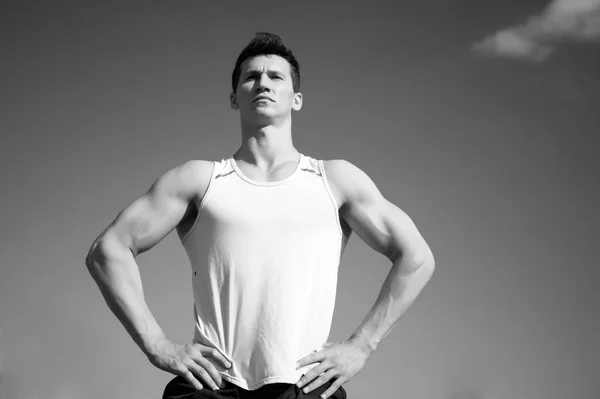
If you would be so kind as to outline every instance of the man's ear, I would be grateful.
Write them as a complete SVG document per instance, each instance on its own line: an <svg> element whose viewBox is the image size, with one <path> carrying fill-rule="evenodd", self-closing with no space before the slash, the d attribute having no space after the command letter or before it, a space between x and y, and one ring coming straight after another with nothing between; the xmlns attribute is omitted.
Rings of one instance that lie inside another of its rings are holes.
<svg viewBox="0 0 600 399"><path fill-rule="evenodd" d="M233 110L238 110L239 108L239 104L238 106L236 94L232 92L230 95L230 105Z"/></svg>
<svg viewBox="0 0 600 399"><path fill-rule="evenodd" d="M303 101L303 97L302 93L298 92L294 94L294 98L293 102L292 107L293 110L298 111L302 108Z"/></svg>

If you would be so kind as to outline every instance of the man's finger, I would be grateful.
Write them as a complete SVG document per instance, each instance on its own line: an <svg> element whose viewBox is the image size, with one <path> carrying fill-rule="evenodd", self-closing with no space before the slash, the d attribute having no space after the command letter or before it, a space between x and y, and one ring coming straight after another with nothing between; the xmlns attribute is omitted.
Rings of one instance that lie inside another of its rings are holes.
<svg viewBox="0 0 600 399"><path fill-rule="evenodd" d="M307 365L309 365L325 359L324 351L319 351L310 354L302 358L296 362L296 370Z"/></svg>
<svg viewBox="0 0 600 399"><path fill-rule="evenodd" d="M342 378L337 378L326 391L321 394L321 398L325 399L329 397L335 393L343 383Z"/></svg>
<svg viewBox="0 0 600 399"><path fill-rule="evenodd" d="M216 387L218 390L218 387L222 384L221 377L219 373L213 364L206 358L201 358L197 359L193 359L198 365L204 369L214 383L216 383Z"/></svg>
<svg viewBox="0 0 600 399"><path fill-rule="evenodd" d="M334 377L335 377L336 373L332 368L325 373L321 375L310 384L306 387L303 389L304 393L308 393L318 388L330 380Z"/></svg>
<svg viewBox="0 0 600 399"><path fill-rule="evenodd" d="M218 384L213 380L211 375L201 366L195 363L194 363L188 367L192 372L200 381L204 382L206 386L213 390L218 390Z"/></svg>
<svg viewBox="0 0 600 399"><path fill-rule="evenodd" d="M328 365L322 363L308 371L297 383L297 386L301 388L302 387L326 371L328 367Z"/></svg>
<svg viewBox="0 0 600 399"><path fill-rule="evenodd" d="M210 357L214 359L220 363L223 367L227 369L231 367L232 366L228 360L216 349L212 348L204 348L200 350L201 354L205 357Z"/></svg>
<svg viewBox="0 0 600 399"><path fill-rule="evenodd" d="M195 389L200 390L204 387L203 386L195 377L190 371L186 369L185 371L181 372L181 376L192 385Z"/></svg>

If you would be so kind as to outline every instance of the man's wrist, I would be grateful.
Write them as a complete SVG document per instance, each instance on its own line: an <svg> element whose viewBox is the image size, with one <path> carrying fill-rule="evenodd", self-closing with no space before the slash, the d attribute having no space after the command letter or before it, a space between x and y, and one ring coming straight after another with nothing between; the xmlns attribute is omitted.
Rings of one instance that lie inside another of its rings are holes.
<svg viewBox="0 0 600 399"><path fill-rule="evenodd" d="M363 333L354 333L349 339L348 341L355 345L355 346L359 348L368 356L372 354L377 349L378 343L371 339Z"/></svg>
<svg viewBox="0 0 600 399"><path fill-rule="evenodd" d="M168 340L164 334L159 334L154 336L147 334L141 334L136 336L134 340L142 350L147 357L152 357L156 355L159 351L161 346Z"/></svg>

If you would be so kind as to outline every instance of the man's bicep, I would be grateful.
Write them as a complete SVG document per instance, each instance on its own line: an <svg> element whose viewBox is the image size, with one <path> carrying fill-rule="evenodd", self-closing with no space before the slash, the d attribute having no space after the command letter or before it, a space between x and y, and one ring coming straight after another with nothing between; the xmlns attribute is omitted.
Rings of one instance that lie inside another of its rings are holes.
<svg viewBox="0 0 600 399"><path fill-rule="evenodd" d="M389 260L394 260L398 255L417 252L422 239L415 225L409 216L397 206L390 202L378 193L374 193L372 199L366 199L355 201L350 200L343 209L343 215L346 222L367 245L386 256Z"/></svg>
<svg viewBox="0 0 600 399"><path fill-rule="evenodd" d="M145 194L131 203L121 211L109 228L107 234L112 234L117 241L130 250L135 256L148 250L154 246L173 230L182 218L187 206L184 202L163 193L158 193L152 189Z"/></svg>
<svg viewBox="0 0 600 399"><path fill-rule="evenodd" d="M384 197L371 179L363 172L355 166L349 164L344 166L345 172L339 175L338 179L343 178L344 202L342 209L342 214L346 222L364 242L393 261L400 254L417 258L424 257L423 253L429 251L428 247L413 221L404 211Z"/></svg>
<svg viewBox="0 0 600 399"><path fill-rule="evenodd" d="M185 214L190 202L201 188L205 180L201 169L191 170L195 166L188 163L169 171L155 181L148 191L142 196L131 203L122 210L108 228L105 234L110 236L111 241L122 245L130 250L134 256L149 250L157 244L173 230L181 221Z"/></svg>

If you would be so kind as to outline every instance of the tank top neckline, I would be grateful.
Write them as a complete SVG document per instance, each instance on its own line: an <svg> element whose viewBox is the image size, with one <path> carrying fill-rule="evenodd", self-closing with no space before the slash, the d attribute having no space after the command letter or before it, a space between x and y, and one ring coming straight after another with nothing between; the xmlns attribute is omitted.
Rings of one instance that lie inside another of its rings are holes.
<svg viewBox="0 0 600 399"><path fill-rule="evenodd" d="M254 180L246 176L239 168L232 154L229 158L232 167L238 176L243 180L253 185L260 186L275 186L283 184L291 179L297 174L301 167L304 157L303 153L299 153L299 157L298 162L295 169L292 174L285 178L280 180L274 181L269 181L263 182Z"/></svg>

